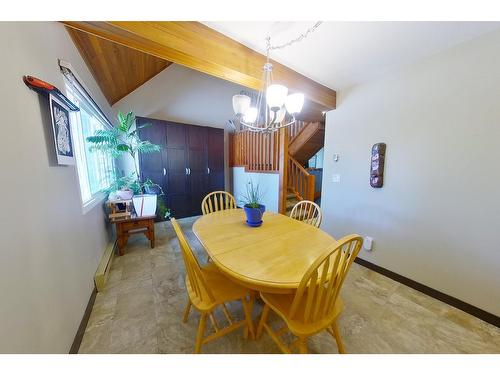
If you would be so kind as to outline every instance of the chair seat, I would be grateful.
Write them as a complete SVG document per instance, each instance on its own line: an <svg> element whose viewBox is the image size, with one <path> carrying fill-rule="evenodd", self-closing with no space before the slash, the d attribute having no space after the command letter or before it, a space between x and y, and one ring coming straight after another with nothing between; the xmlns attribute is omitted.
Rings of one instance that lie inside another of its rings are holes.
<svg viewBox="0 0 500 375"><path fill-rule="evenodd" d="M208 296L202 300L199 299L193 291L188 277L186 277L186 287L192 304L198 309L202 311L208 311L217 305L229 301L244 298L247 294L248 290L224 276L214 264L209 263L201 268L202 273L208 288L215 299L215 301L207 302L211 300Z"/></svg>
<svg viewBox="0 0 500 375"><path fill-rule="evenodd" d="M331 326L331 325L340 314L342 311L344 306L340 296L337 299L334 307L331 313L322 319L309 323L304 322L296 319L290 319L290 311L295 294L277 294L261 293L261 296L265 303L280 316L287 324L292 333L298 336L310 336ZM296 315L302 318L305 304L301 304L298 309Z"/></svg>

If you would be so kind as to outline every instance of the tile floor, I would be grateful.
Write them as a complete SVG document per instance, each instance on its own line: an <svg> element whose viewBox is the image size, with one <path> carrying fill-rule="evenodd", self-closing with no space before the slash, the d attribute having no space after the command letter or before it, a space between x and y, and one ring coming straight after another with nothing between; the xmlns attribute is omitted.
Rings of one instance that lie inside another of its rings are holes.
<svg viewBox="0 0 500 375"><path fill-rule="evenodd" d="M196 312L191 312L189 322L184 324L181 320L186 301L184 281L184 268L177 240L169 222L156 225L156 249L150 249L149 243L143 235L130 238L124 257L115 257L106 289L98 294L80 349L79 353L193 353L198 317ZM441 302L354 263L341 293L346 307L338 322L346 349L349 353L500 353L500 329ZM228 335L202 346L202 353L278 353L277 347L265 333L260 340L244 340L240 329ZM321 333L309 340L309 352L314 353L337 353L336 343L328 333ZM191 231L192 224L196 218L179 219L188 239L202 261L206 259L206 254ZM235 315L241 315L240 305L235 303L229 307ZM275 316L270 315L274 325L282 323ZM261 306L257 305L254 311L256 319L260 313Z"/></svg>

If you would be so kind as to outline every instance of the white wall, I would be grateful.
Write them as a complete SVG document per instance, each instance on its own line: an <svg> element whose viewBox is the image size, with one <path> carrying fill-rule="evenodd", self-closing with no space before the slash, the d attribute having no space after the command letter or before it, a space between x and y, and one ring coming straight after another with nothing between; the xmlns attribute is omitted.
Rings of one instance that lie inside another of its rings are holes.
<svg viewBox="0 0 500 375"><path fill-rule="evenodd" d="M323 146L309 161L309 165L310 167L319 168L323 168L324 151L324 147ZM311 162L314 162L315 160L315 164L311 165ZM316 156L316 158L314 161L314 157Z"/></svg>
<svg viewBox="0 0 500 375"><path fill-rule="evenodd" d="M279 174L275 173L261 173L245 172L245 167L232 167L233 183L233 189L232 191L238 206L242 205L242 199L243 195L246 195L246 184L251 180L256 187L257 183L262 194L262 202L266 207L266 211L271 211L278 212L279 182Z"/></svg>
<svg viewBox="0 0 500 375"><path fill-rule="evenodd" d="M190 124L220 128L225 128L226 122L234 117L232 106L232 96L247 88L192 70L176 64L173 64L167 68L112 106L117 111L127 112L132 111L138 116ZM225 180L226 189L229 189L230 181L230 171L228 165L228 142L227 131L225 131L225 163L226 167Z"/></svg>
<svg viewBox="0 0 500 375"><path fill-rule="evenodd" d="M50 112L45 111L46 105L35 92L28 89L22 81L22 75L30 74L64 89L63 79L56 59L61 58L71 63L105 111L111 111L63 26L54 22L32 23L0 22L0 47L5 53L0 62L1 79L0 104L2 111L2 145L0 149L2 210L0 252L0 353L68 353L93 288L93 276L109 238L102 209L99 205L86 214L82 215L76 168L69 166L53 166L54 146L46 131L50 132L50 124L41 118Z"/></svg>
<svg viewBox="0 0 500 375"><path fill-rule="evenodd" d="M361 250L360 257L500 316L500 250L498 233L500 226L500 173L500 32L495 32L440 53L427 60L385 76L378 80L338 92L338 108L327 114L322 206L325 217L323 227L337 237L352 233L373 236L375 247L372 253ZM370 155L371 147L376 142L387 142L384 188L374 189L369 186ZM340 183L332 183L332 174L341 174ZM340 153L339 162L332 162L333 153Z"/></svg>

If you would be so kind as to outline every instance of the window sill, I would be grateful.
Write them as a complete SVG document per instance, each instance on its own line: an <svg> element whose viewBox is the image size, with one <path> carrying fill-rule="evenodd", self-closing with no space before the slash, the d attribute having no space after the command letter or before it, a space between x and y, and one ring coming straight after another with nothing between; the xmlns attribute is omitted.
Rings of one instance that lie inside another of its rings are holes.
<svg viewBox="0 0 500 375"><path fill-rule="evenodd" d="M101 192L96 194L90 199L90 200L82 204L82 214L84 215L86 214L95 207L103 202L106 198L106 194Z"/></svg>

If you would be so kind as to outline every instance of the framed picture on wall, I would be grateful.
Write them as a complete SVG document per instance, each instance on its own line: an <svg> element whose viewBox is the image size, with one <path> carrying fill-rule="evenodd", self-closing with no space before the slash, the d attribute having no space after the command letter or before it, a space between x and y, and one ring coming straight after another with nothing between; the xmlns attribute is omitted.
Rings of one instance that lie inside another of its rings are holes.
<svg viewBox="0 0 500 375"><path fill-rule="evenodd" d="M59 99L53 95L49 93L49 103L55 146L56 155L58 164L63 165L74 165L75 163L69 113L70 111L66 105Z"/></svg>

